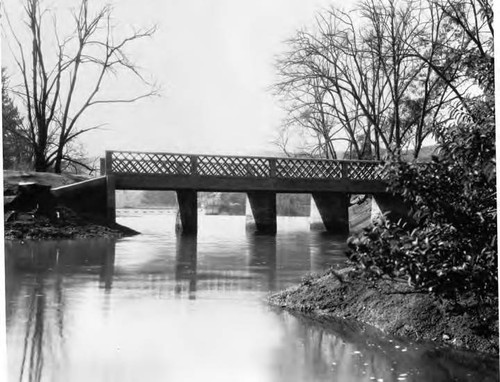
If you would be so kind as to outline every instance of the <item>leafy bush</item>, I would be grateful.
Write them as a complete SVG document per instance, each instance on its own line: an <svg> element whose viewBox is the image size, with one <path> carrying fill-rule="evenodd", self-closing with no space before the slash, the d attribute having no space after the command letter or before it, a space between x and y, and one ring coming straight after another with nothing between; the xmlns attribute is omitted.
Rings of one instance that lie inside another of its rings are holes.
<svg viewBox="0 0 500 382"><path fill-rule="evenodd" d="M440 155L427 165L404 163L389 163L386 168L390 181L390 191L401 195L413 208L413 216L418 225L410 229L401 222L383 221L366 230L361 236L350 239L348 257L371 276L405 277L415 288L426 289L444 297L456 298L461 295L471 294L483 301L493 301L497 296L497 236L496 203L495 136L494 114L486 113L475 119L467 117L456 125L440 132Z"/></svg>

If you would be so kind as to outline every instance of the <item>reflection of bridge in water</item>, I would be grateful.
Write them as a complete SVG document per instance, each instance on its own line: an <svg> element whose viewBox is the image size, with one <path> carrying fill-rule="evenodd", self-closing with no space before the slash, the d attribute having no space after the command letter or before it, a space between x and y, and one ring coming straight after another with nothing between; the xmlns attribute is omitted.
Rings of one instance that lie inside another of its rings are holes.
<svg viewBox="0 0 500 382"><path fill-rule="evenodd" d="M176 235L173 253L169 254L164 251L154 251L151 257L142 255L140 263L128 264L123 255L117 258L116 253L120 253L123 244L112 239L95 239L87 241L72 240L17 243L8 241L6 245L6 253L7 283L14 281L18 274L39 274L44 281L57 276L58 280L67 279L71 284L85 282L93 275L98 277L98 287L106 293L110 293L113 288L119 288L155 291L159 294L187 295L192 299L196 298L197 291L219 291L278 290L293 282L293 273L305 270L320 271L335 263L335 258L339 258L339 264L343 262L344 245L339 247L331 240L322 240L320 233L298 232L304 237L292 250L288 243L288 236L258 235L247 233L241 252L228 257L206 252L206 248L200 247L196 236L186 235ZM7 287L7 294L14 292L15 288L11 288L9 283ZM11 313L8 307L7 318L10 319ZM320 253L328 253L328 257L320 256ZM287 280L289 272L292 279Z"/></svg>
<svg viewBox="0 0 500 382"><path fill-rule="evenodd" d="M16 259L6 256L6 296L8 302L16 301L15 306L7 305L7 327L16 325L24 336L22 350L16 365L20 367L19 380L41 381L58 379L57 355L70 353L73 317L68 309L74 302L73 283L89 284L83 289L75 289L87 299L88 286L96 282L105 297L101 300L105 305L111 303L107 298L120 289L127 291L115 296L114 304L121 299L143 298L137 292L161 299L161 293L173 294L181 298L196 298L196 293L208 291L251 291L257 277L264 283L260 290L273 288L279 269L280 237L249 235L245 262L250 272L222 269L213 265L200 268L198 264L198 245L194 236L178 236L175 251L174 268L156 270L158 274L151 274L149 269L122 270L120 266L120 251L113 240L97 240L92 244L74 241L25 243L6 242L7 255L16 253ZM283 356L276 358L279 363L272 379L278 381L294 380L296 376L303 376L302 380L309 380L309 376L330 377L332 373L340 380L347 380L355 376L360 380L376 379L398 380L405 376L407 381L426 380L456 380L467 374L473 379L497 380L497 366L494 359L479 359L418 343L413 344L380 336L347 321L329 322L325 329L302 318L294 319L284 312L276 316L285 333L275 351ZM16 277L30 279L16 287ZM114 310L112 305L103 307L104 311ZM20 316L26 320L16 320Z"/></svg>
<svg viewBox="0 0 500 382"><path fill-rule="evenodd" d="M242 192L247 194L257 231L265 233L276 233L276 193L310 193L327 231L345 235L349 230L349 210L350 196L356 194L371 194L382 211L398 215L402 206L386 193L386 185L383 179L381 162L371 161L249 157L136 152L108 151L102 163L101 174L105 176L107 217L111 220L115 220L115 190L171 190L177 193L182 229L182 233L196 233L198 222L197 191Z"/></svg>

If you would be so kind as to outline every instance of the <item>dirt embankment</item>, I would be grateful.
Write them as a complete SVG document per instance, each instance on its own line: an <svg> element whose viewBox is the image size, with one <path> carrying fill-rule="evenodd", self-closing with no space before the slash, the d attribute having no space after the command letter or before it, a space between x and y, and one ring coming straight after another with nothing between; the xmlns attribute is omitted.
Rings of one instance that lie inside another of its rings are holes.
<svg viewBox="0 0 500 382"><path fill-rule="evenodd" d="M478 307L472 302L464 302L459 306L452 306L449 302L437 300L427 293L414 293L406 283L383 280L375 282L368 280L348 268L340 272L328 271L323 275L309 278L299 285L273 295L269 299L270 304L325 320L329 318L333 319L344 318L352 319L374 327L387 334L419 341L432 341L458 348L498 355L498 307Z"/></svg>
<svg viewBox="0 0 500 382"><path fill-rule="evenodd" d="M133 230L115 223L109 223L101 216L89 213L77 213L61 203L50 192L51 188L90 179L88 177L69 174L36 173L13 171L4 171L4 238L9 240L38 239L60 239L98 237L117 237L133 235L138 233Z"/></svg>
<svg viewBox="0 0 500 382"><path fill-rule="evenodd" d="M50 219L36 214L18 213L16 217L4 223L4 238L8 240L19 240L32 239L36 240L53 239L69 239L80 238L103 237L112 237L116 238L138 234L139 233L127 227L116 224L111 224L86 217L82 218L70 210L60 208L60 218L56 220Z"/></svg>

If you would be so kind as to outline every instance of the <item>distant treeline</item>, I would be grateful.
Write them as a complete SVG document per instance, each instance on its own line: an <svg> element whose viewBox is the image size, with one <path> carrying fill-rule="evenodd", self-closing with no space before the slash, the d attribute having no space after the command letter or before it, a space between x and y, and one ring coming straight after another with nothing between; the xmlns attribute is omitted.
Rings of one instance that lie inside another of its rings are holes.
<svg viewBox="0 0 500 382"><path fill-rule="evenodd" d="M172 191L116 191L116 200L117 208L177 208L177 203L176 193ZM206 214L244 215L246 212L246 195L243 193L200 192L198 195L198 203L199 207L204 209ZM310 194L277 194L277 213L281 216L310 216Z"/></svg>

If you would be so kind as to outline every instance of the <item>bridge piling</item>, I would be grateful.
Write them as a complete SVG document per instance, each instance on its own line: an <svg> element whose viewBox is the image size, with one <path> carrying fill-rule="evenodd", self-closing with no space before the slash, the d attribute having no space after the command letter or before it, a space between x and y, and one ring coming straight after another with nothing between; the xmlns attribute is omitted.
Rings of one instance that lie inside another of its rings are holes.
<svg viewBox="0 0 500 382"><path fill-rule="evenodd" d="M256 231L259 233L268 234L275 234L277 230L277 225L276 218L277 214L276 209L276 192L268 191L253 191L247 193L256 227Z"/></svg>
<svg viewBox="0 0 500 382"><path fill-rule="evenodd" d="M244 192L248 194L250 209L258 232L274 234L276 230L276 193L312 193L320 216L327 231L345 235L349 230L348 205L350 195L361 194L383 194L387 192L387 186L380 161L315 159L311 158L275 158L251 156L198 155L175 153L119 151L106 151L105 160L101 162L101 172L108 176L112 175L108 195L108 215L114 222L114 190L176 190L179 203L179 226L184 234L197 234L197 192ZM395 209L392 205L393 214Z"/></svg>
<svg viewBox="0 0 500 382"><path fill-rule="evenodd" d="M309 218L310 226L310 230L317 231L325 231L326 229L324 224L320 213L312 195L310 197L310 214Z"/></svg>
<svg viewBox="0 0 500 382"><path fill-rule="evenodd" d="M197 196L197 190L177 190L176 193L179 207L180 217L181 224L180 225L179 230L182 235L194 235L197 233L198 219Z"/></svg>
<svg viewBox="0 0 500 382"><path fill-rule="evenodd" d="M328 232L341 235L347 235L349 232L349 214L348 210L349 206L349 195L345 193L333 192L317 192L312 194L312 196L320 215L325 228Z"/></svg>

